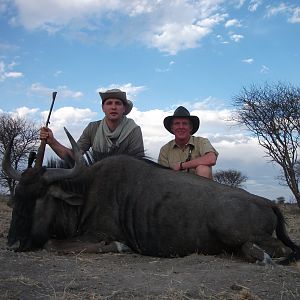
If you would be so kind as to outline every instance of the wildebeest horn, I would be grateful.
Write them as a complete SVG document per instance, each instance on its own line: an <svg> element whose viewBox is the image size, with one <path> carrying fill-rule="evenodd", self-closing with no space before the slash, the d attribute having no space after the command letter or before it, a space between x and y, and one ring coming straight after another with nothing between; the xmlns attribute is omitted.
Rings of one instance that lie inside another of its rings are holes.
<svg viewBox="0 0 300 300"><path fill-rule="evenodd" d="M12 137L4 154L2 162L2 169L5 174L10 178L15 179L13 180L19 181L21 177L21 172L20 172L16 170L11 166L11 162L10 158L11 154L11 150L13 146L13 143L14 137Z"/></svg>
<svg viewBox="0 0 300 300"><path fill-rule="evenodd" d="M67 129L64 126L64 129L66 133L71 144L74 156L75 162L75 164L81 165L85 165L83 156L82 155L78 145L75 141L74 139Z"/></svg>
<svg viewBox="0 0 300 300"><path fill-rule="evenodd" d="M58 169L54 168L54 169L49 168L48 167L47 172L45 172L43 176L45 180L49 183L58 180L72 178L77 175L82 171L82 167L85 167L84 159L77 144L72 136L66 128L64 126L64 129L67 135L72 146L73 152L74 153L75 165L72 169Z"/></svg>

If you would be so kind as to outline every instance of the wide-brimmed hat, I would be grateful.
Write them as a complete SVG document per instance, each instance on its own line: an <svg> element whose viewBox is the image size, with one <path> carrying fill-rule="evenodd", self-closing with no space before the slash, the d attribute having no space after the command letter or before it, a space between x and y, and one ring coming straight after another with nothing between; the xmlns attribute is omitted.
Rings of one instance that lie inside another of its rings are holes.
<svg viewBox="0 0 300 300"><path fill-rule="evenodd" d="M198 130L200 123L199 117L190 115L189 111L184 107L183 106L179 106L174 112L173 116L168 116L164 119L163 124L164 122L164 126L170 133L174 134L171 129L172 124L172 120L175 118L187 118L191 121L193 129L192 128L191 135L192 135Z"/></svg>
<svg viewBox="0 0 300 300"><path fill-rule="evenodd" d="M108 99L118 99L122 101L124 103L125 107L125 115L129 114L133 107L133 103L129 100L127 99L126 92L124 92L119 89L111 89L104 92L99 92L99 94L102 100L102 104Z"/></svg>

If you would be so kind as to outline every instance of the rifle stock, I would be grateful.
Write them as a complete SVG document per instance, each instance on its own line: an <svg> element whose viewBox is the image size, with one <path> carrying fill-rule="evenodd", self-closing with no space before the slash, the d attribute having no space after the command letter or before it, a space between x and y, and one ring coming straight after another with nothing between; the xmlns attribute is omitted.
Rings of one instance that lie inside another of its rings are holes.
<svg viewBox="0 0 300 300"><path fill-rule="evenodd" d="M41 142L37 152L35 163L35 168L39 168L42 167L45 152L46 144L46 140L41 140ZM50 123L50 119L52 111L56 96L57 92L53 92L52 95L52 103L49 112L48 117L46 122L45 127L48 127L49 123Z"/></svg>
<svg viewBox="0 0 300 300"><path fill-rule="evenodd" d="M41 140L41 142L39 148L38 147L35 163L35 167L42 167L43 161L45 150L46 144L46 140Z"/></svg>

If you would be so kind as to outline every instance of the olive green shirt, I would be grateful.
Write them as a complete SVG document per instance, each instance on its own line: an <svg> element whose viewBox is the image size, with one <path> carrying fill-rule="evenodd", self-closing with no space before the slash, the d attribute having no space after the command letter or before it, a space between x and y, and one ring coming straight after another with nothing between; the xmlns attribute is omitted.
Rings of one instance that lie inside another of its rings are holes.
<svg viewBox="0 0 300 300"><path fill-rule="evenodd" d="M188 158L190 152L190 160L194 159L200 156L202 156L210 152L214 152L218 157L218 153L215 149L211 144L207 138L191 136L186 146L182 150L175 142L175 140L172 140L163 146L160 150L158 159L158 163L162 165L170 168L173 164L186 161ZM195 173L195 169L190 169L190 173Z"/></svg>
<svg viewBox="0 0 300 300"><path fill-rule="evenodd" d="M129 134L120 144L119 148L115 150L115 153L121 153L138 156L144 156L144 150L143 139L141 129L139 125L132 130ZM84 130L77 143L80 149L84 152L88 151L92 147L95 136L98 128L100 124L101 120L98 121L90 122Z"/></svg>

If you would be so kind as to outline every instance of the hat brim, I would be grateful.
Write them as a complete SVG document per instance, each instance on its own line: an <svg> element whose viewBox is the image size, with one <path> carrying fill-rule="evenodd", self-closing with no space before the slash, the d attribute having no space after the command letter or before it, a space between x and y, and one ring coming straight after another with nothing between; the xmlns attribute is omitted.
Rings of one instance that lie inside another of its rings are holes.
<svg viewBox="0 0 300 300"><path fill-rule="evenodd" d="M191 135L192 135L198 131L200 125L200 121L198 117L196 116L168 116L164 119L163 124L164 122L164 126L170 133L174 134L171 129L173 119L176 118L185 118L189 119L192 123L193 130L192 128Z"/></svg>
<svg viewBox="0 0 300 300"><path fill-rule="evenodd" d="M124 92L99 92L99 94L102 100L102 104L108 99L118 99L122 101L123 102L125 106L125 110L124 114L126 115L129 114L133 107L133 105L132 101L131 101L126 98L126 93Z"/></svg>

